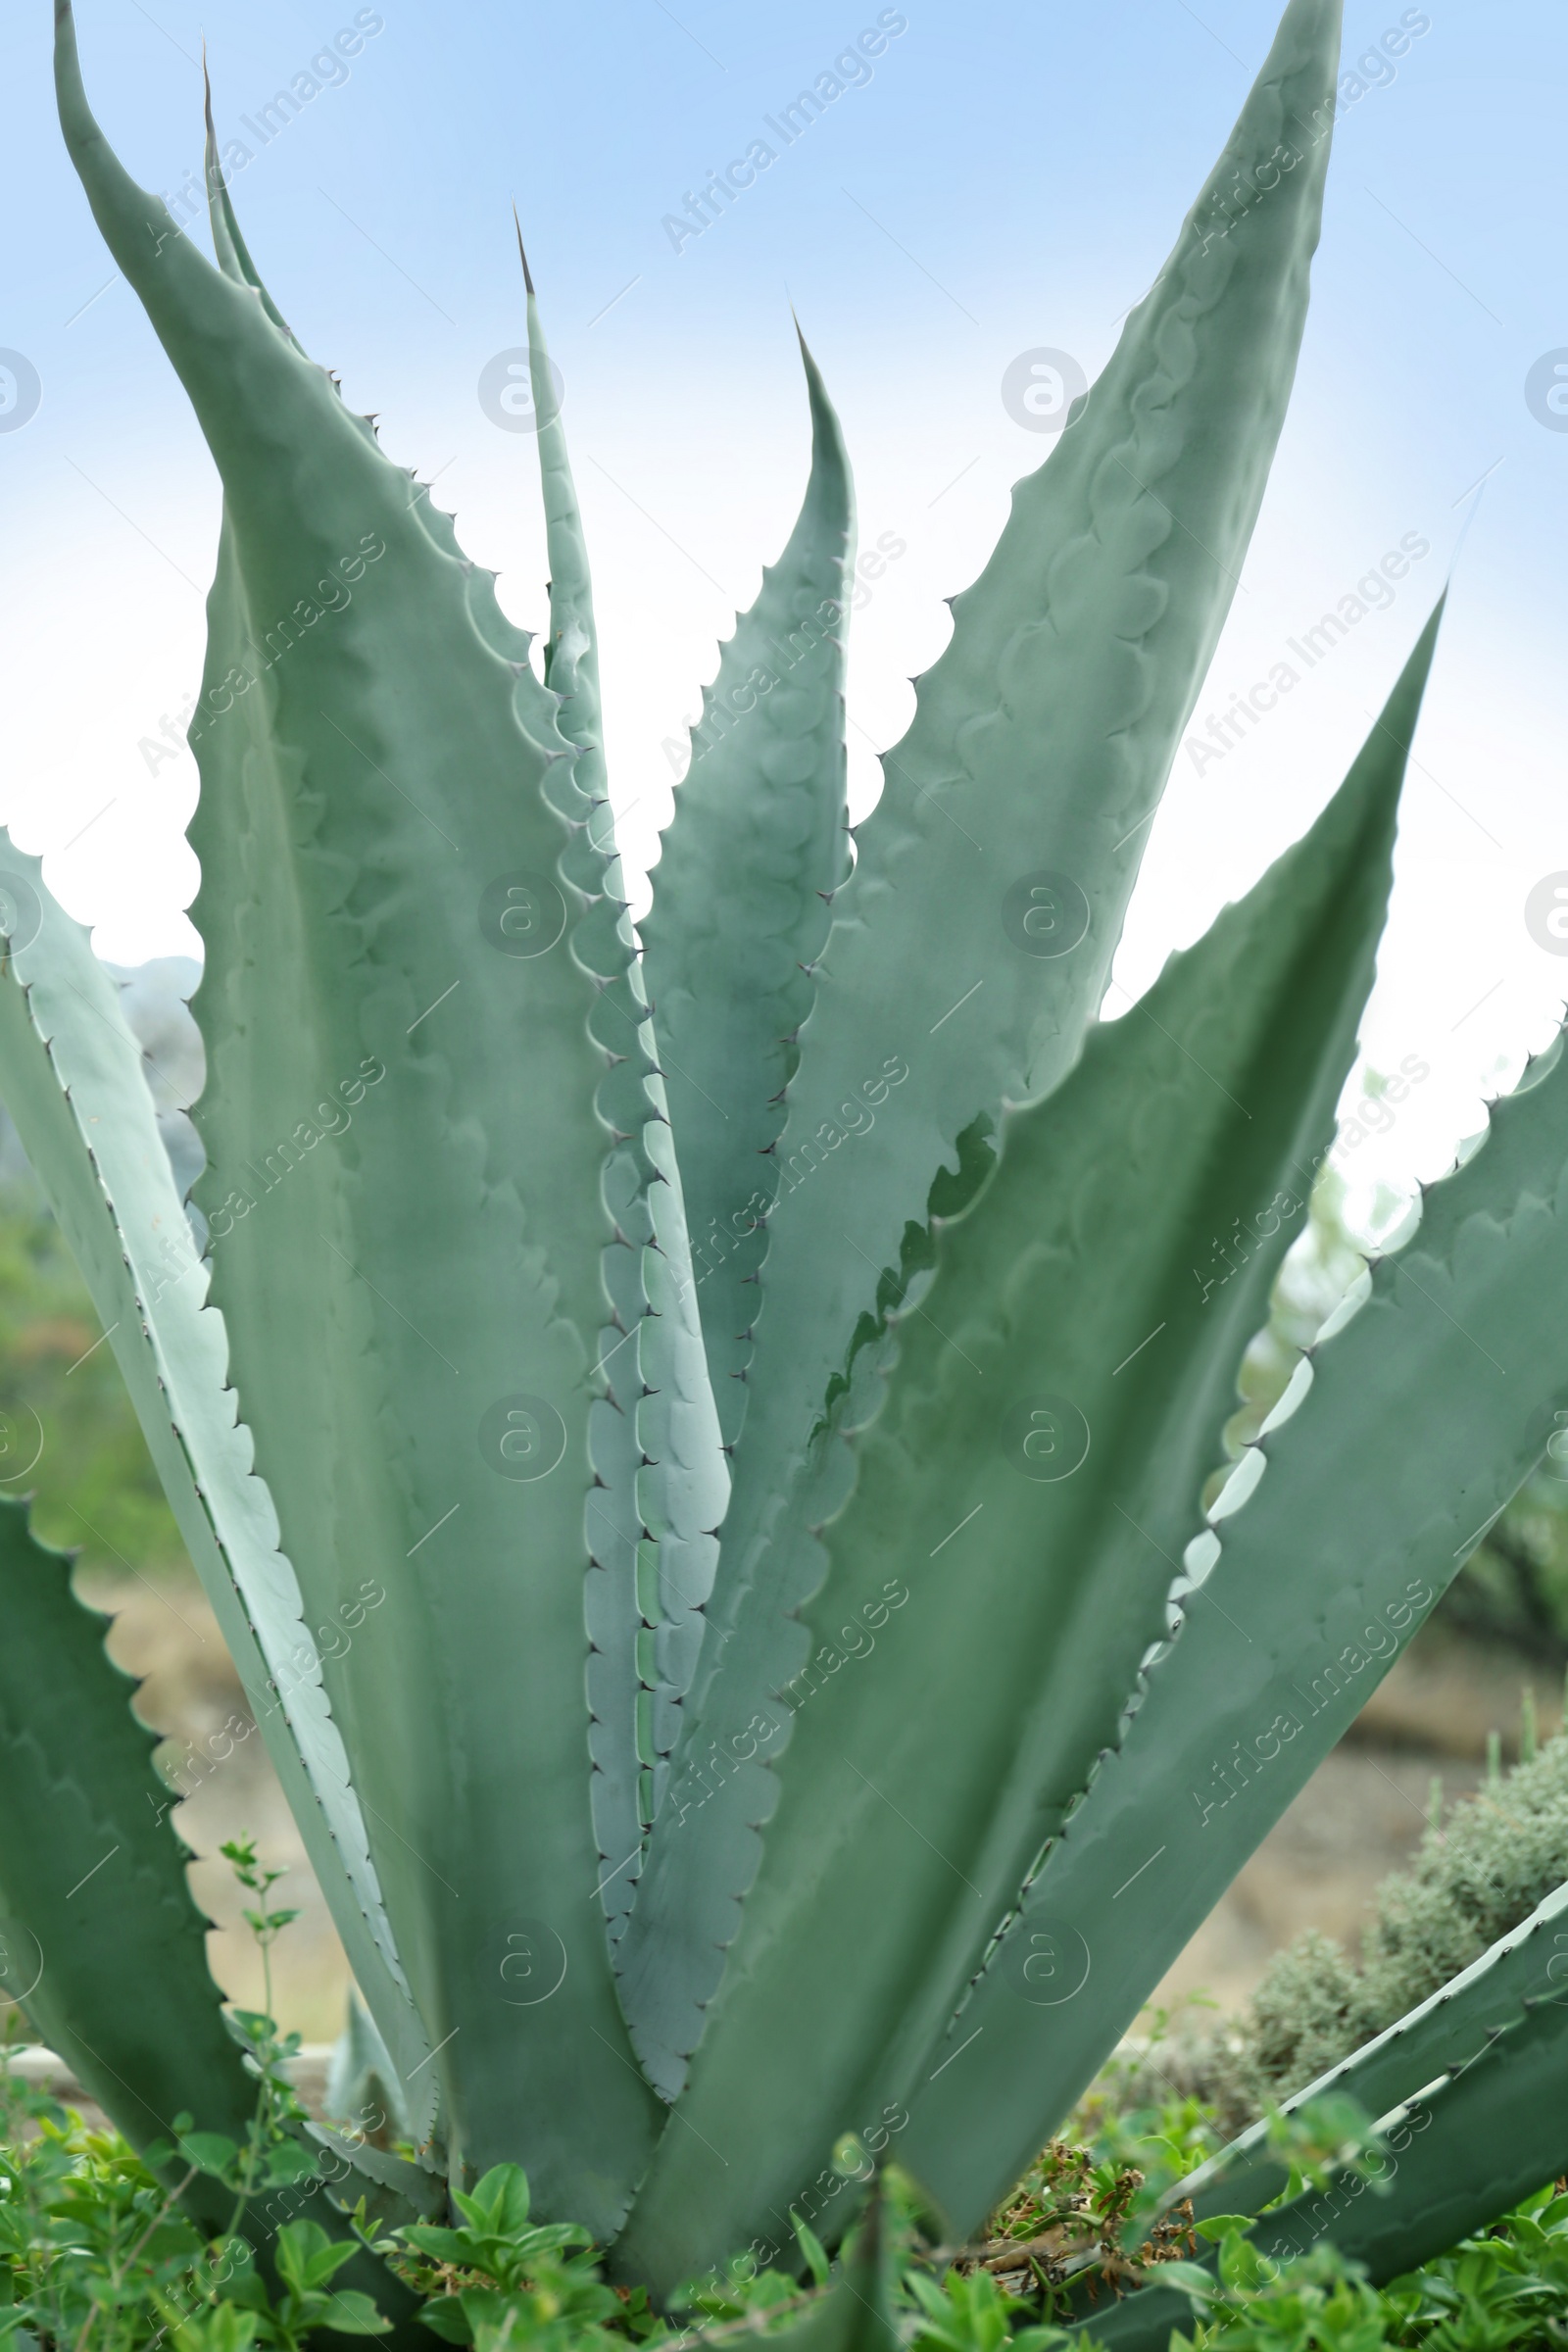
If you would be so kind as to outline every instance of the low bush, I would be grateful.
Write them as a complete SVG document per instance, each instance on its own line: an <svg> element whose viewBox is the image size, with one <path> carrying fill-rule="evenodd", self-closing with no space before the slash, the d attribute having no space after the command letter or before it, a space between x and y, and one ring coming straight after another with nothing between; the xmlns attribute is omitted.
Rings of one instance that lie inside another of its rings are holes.
<svg viewBox="0 0 1568 2352"><path fill-rule="evenodd" d="M6 2068L0 2075L0 2342L26 2352L297 2352L317 2335L392 2336L394 2326L372 2297L339 2283L339 2273L367 2248L417 2298L417 2322L442 2340L491 2352L662 2352L788 2334L816 2312L828 2285L829 2259L808 2227L798 2223L798 2271L755 2271L745 2260L689 2287L662 2317L640 2290L607 2284L585 2230L531 2221L527 2181L516 2166L499 2166L457 2201L454 2227L414 2226L379 2235L361 2207L341 2239L307 2218L287 2222L259 2259L240 2234L204 2238L166 2187L117 2133L92 2129L56 2098L28 2089ZM1181 2208L1153 2219L1174 2182L1221 2142L1217 2111L1192 2096L1125 2112L1098 2093L1073 2120L1078 2136L1054 2140L973 2247L943 2247L911 2184L891 2171L882 2185L891 2257L891 2330L905 2352L1097 2352L1092 2335L1066 2336L1062 2277L1088 2254L1100 2301L1135 2289L1152 2268L1193 2293L1192 2333L1172 2335L1172 2352L1489 2352L1568 2343L1568 2193L1550 2183L1485 2233L1379 2291L1324 2245L1283 2267L1261 2262L1234 2220L1192 2226ZM1343 2122L1316 2135L1311 2111L1289 2129L1298 2177L1328 2158ZM235 2153L185 2135L192 2167L233 2177ZM1189 2262L1200 2236L1220 2239L1218 2279Z"/></svg>
<svg viewBox="0 0 1568 2352"><path fill-rule="evenodd" d="M1235 2130L1318 2077L1451 1980L1568 1878L1568 1738L1560 1735L1537 1749L1527 1714L1521 1761L1442 1817L1440 1792L1414 1867L1384 1880L1363 1932L1358 1966L1330 1936L1308 1930L1277 1955L1234 2028L1214 2037L1195 2067L1199 2087L1212 2094L1227 2126Z"/></svg>

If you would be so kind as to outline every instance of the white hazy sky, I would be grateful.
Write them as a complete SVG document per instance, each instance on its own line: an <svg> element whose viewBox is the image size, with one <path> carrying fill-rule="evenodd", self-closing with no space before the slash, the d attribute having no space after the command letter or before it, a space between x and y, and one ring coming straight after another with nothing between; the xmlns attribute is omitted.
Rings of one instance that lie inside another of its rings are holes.
<svg viewBox="0 0 1568 2352"><path fill-rule="evenodd" d="M523 333L509 204L519 203L557 361L596 564L614 793L630 866L651 860L700 682L790 528L804 479L808 426L789 316L793 299L840 408L858 476L862 540L905 543L854 623L851 775L860 809L950 623L942 600L975 576L1002 525L1009 487L1049 447L1004 408L1001 378L1018 353L1050 345L1097 373L1220 145L1275 23L1267 0L912 0L885 53L717 223L676 252L662 220L880 15L860 0L572 0L565 8L386 0L353 64L264 147L240 126L356 20L344 0L79 0L88 88L112 140L146 185L172 192L200 158L200 38L209 44L220 134L254 146L234 192L254 252L301 338L439 495L519 621L543 621L543 544L528 436L499 431L478 404L480 370ZM1568 863L1567 433L1526 381L1568 338L1561 177L1568 24L1558 0L1435 0L1428 9L1348 0L1346 70L1400 20L1426 23L1391 74L1359 77L1339 133L1297 398L1240 592L1194 724L1222 710L1403 538L1431 551L1245 744L1200 769L1182 755L1151 839L1116 975L1133 995L1302 828L1340 779L1468 531L1405 802L1394 908L1364 1040L1371 1064L1429 1063L1392 1129L1354 1160L1396 1183L1434 1174L1559 1013L1568 965L1526 927L1526 897ZM0 813L113 961L198 949L185 912L197 880L183 832L198 788L193 760L143 752L196 690L218 519L218 483L179 389L98 240L53 123L44 0L32 0L0 33L13 131L11 233L0 371L0 471L8 493ZM18 374L6 352L37 371L40 405L19 424Z"/></svg>

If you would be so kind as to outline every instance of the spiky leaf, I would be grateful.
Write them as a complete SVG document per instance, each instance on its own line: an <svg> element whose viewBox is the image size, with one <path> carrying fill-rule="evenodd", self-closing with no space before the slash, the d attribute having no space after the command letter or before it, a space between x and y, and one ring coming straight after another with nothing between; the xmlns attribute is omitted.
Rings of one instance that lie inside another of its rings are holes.
<svg viewBox="0 0 1568 2352"><path fill-rule="evenodd" d="M971 1210L938 1233L935 1272L894 1317L897 1356L867 1374L858 1433L819 1445L826 1583L808 1612L814 1659L762 1717L769 1755L794 1718L764 1870L741 1913L735 1950L679 2109L693 2129L664 2140L633 2216L629 2242L653 2261L692 2227L743 2235L798 2191L802 2156L912 2093L996 1928L1117 1723L1141 1662L1165 1629L1166 1592L1234 1400L1234 1374L1329 1141L1384 918L1398 787L1437 629L1434 615L1371 742L1316 826L1118 1023L1097 1030L1073 1075L1045 1102L1007 1117L997 1174ZM1212 1295L1193 1274L1236 1219L1256 1246L1241 1276ZM743 2121L760 2102L792 2113L788 2141L748 2139ZM755 1820L765 1771L748 1760L737 1773ZM691 1922L694 1936L734 1931L716 1905Z"/></svg>
<svg viewBox="0 0 1568 2352"><path fill-rule="evenodd" d="M682 1181L615 844L603 743L597 640L589 564L556 384L526 258L522 255L534 403L551 571L546 681L563 698L560 724L579 753L574 779L589 808L588 823L575 851L584 881L617 912L595 930L601 990L593 1033L618 1063L613 1122L618 1136L603 1179L615 1226L602 1262L614 1323L601 1334L599 1361L609 1392L590 1416L594 1483L586 1514L593 1812L602 1868L599 1894L615 1935L635 1899L645 1827L655 1810L698 1651L704 1609L712 1582L729 1490L694 1283Z"/></svg>
<svg viewBox="0 0 1568 2352"><path fill-rule="evenodd" d="M1428 1192L1414 1239L1378 1262L1317 1346L1219 1502L1220 1525L1199 1540L1173 1592L1176 1627L979 1983L955 2019L914 2111L906 2158L961 2232L1006 2191L1253 1849L1347 1728L1542 1452L1568 1398L1568 1342L1560 1306L1568 1279L1568 1076L1559 1039L1493 1113L1489 1137L1468 1163ZM1091 1967L1070 2007L1036 2005L1017 1991L1029 1952L1088 1951Z"/></svg>
<svg viewBox="0 0 1568 2352"><path fill-rule="evenodd" d="M897 1288L901 1255L919 1258L928 1215L970 1194L989 1156L976 1146L1009 1102L1043 1094L1068 1068L1098 1004L1153 807L1230 602L1295 373L1332 121L1340 0L1291 0L1268 61L1157 282L1130 318L1116 353L1045 466L1016 490L1011 518L982 578L956 602L953 643L919 685L915 723L888 760L884 798L859 833L857 872L838 903L783 1136L744 1434L710 1623L681 1745L688 1773L737 1737L807 1657L798 1612L815 1574L802 1548L810 1440L862 1326ZM676 1953L682 1920L744 1894L757 1866L756 1813L720 1796L695 1826L656 1831L627 1946L627 1998L635 2016L657 2001L660 2037L680 2056L694 2048L724 1963L715 1943Z"/></svg>
<svg viewBox="0 0 1568 2352"><path fill-rule="evenodd" d="M1279 2203L1289 2176L1268 2148L1268 2126L1256 2125L1173 2190L1167 2203L1190 2198L1195 2216L1261 2214L1250 2236L1275 2262L1327 2240L1383 2284L1495 2220L1568 2165L1564 2095L1568 2088L1568 2011L1563 1994L1568 1888L1559 1888L1458 1977L1358 2051L1286 2102L1287 2112L1337 2093L1351 2096L1377 2124L1381 2147L1369 2160L1370 2180L1348 2169L1318 2188ZM1156 2282L1104 2313L1084 2308L1083 2331L1122 2351L1164 2352L1171 2328L1187 2319L1187 2297Z"/></svg>
<svg viewBox="0 0 1568 2352"><path fill-rule="evenodd" d="M176 2114L193 2114L198 2128L243 2142L257 2095L226 2028L207 1962L204 1921L185 1883L186 1854L169 1819L173 1799L152 1765L156 1738L130 1712L134 1682L112 1663L103 1646L108 1620L74 1598L69 1559L33 1537L24 1502L0 1496L0 1946L5 1956L0 2000L15 2003L135 2146L169 2140ZM217 2227L232 2208L232 2197L215 2188L196 2204Z"/></svg>
<svg viewBox="0 0 1568 2352"><path fill-rule="evenodd" d="M1287 2115L1334 2095L1348 2096L1371 2118L1382 2117L1473 2063L1494 2036L1514 2024L1521 2013L1543 2002L1561 2003L1568 1972L1568 1886L1550 1892L1529 1917L1499 1938L1463 1971L1367 2043L1281 2103ZM1190 2196L1198 2219L1220 2213L1256 2214L1288 2186L1288 2172L1270 2145L1268 2123L1253 2125L1178 2187L1172 2197Z"/></svg>
<svg viewBox="0 0 1568 2352"><path fill-rule="evenodd" d="M358 1979L404 2075L417 2068L428 2050L387 1922L346 1752L321 1684L320 1661L269 1491L254 1471L251 1433L236 1416L222 1317L206 1305L208 1279L175 1190L143 1072L141 1049L122 1018L118 986L93 955L88 935L60 909L44 884L40 864L0 835L1 885L17 918L0 975L0 1090L91 1294L190 1554L213 1607Z"/></svg>
<svg viewBox="0 0 1568 2352"><path fill-rule="evenodd" d="M192 837L203 870L193 914L208 951L196 1010L208 1049L209 1086L197 1115L210 1161L202 1190L236 1387L327 1657L324 1676L353 1751L373 1855L465 2163L522 2153L546 2204L612 2230L652 2140L656 2111L626 2048L595 1898L601 1873L588 1799L584 1521L610 1213L600 1194L619 1073L591 1032L615 906L587 891L570 854L589 811L524 642L420 493L247 289L212 269L116 163L86 109L66 11L57 54L63 123L102 230L184 382L224 481L224 523L195 743L203 790ZM368 1578L387 1602L354 1628Z"/></svg>
<svg viewBox="0 0 1568 2352"><path fill-rule="evenodd" d="M844 684L854 500L842 434L815 364L802 340L812 421L812 466L801 514L786 548L727 644L692 739L692 757L653 878L653 907L643 926L646 967L691 1225L699 1300L724 1438L732 1446L741 1433L766 1223L778 1186L777 1139L798 1055L794 1041L813 1002L812 971L827 937L831 899L848 872L845 801Z"/></svg>

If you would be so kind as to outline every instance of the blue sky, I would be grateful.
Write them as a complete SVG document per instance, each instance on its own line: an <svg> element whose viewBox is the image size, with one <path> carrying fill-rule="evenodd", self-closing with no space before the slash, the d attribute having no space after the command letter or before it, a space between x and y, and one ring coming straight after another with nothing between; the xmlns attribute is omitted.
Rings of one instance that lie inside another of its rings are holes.
<svg viewBox="0 0 1568 2352"><path fill-rule="evenodd" d="M529 436L498 429L478 400L481 371L524 332L509 206L517 201L557 360L598 574L612 778L630 862L649 861L714 648L787 535L804 481L808 423L788 307L793 300L842 414L858 478L862 544L898 546L854 621L851 773L861 807L950 624L942 601L975 575L1001 527L1009 487L1049 447L1003 405L1002 378L1019 353L1051 346L1097 373L1220 146L1275 23L1268 0L997 0L884 10L853 0L578 0L563 8L279 0L79 0L88 92L122 157L147 185L173 193L200 158L200 42L207 37L220 136L250 146L233 191L254 251L296 332L436 492L522 622L542 621L544 566ZM1198 709L1195 735L1403 540L1430 550L1252 737L1218 760L1179 755L1117 967L1133 994L1302 827L1341 776L1468 530L1406 803L1394 911L1365 1040L1373 1063L1431 1067L1357 1168L1433 1175L1491 1093L1551 1030L1568 967L1526 924L1529 892L1568 863L1568 435L1526 380L1568 337L1561 170L1568 20L1553 1L1436 0L1426 9L1348 0L1346 71L1402 20L1426 24L1388 71L1361 75L1339 129L1297 398L1233 616ZM182 837L197 784L177 720L197 682L218 512L217 481L172 374L101 247L53 123L45 0L7 15L13 200L1 346L37 371L38 411L9 430L0 374L0 451L9 535L0 810L112 960L195 948L184 914L197 875ZM887 46L787 149L764 125L880 21ZM700 236L665 226L709 177L762 137L779 155ZM245 126L300 75L323 85L265 139Z"/></svg>

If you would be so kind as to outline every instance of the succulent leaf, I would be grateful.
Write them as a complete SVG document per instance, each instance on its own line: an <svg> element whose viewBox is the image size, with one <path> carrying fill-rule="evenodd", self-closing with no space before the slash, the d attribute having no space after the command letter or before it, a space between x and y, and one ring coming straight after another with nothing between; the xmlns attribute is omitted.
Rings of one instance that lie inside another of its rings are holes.
<svg viewBox="0 0 1568 2352"><path fill-rule="evenodd" d="M1523 2012L1544 2003L1560 2006L1562 1979L1568 1972L1568 1886L1553 1889L1527 1919L1503 1936L1470 1966L1359 2049L1283 2102L1286 2114L1334 2095L1348 2096L1371 2118L1383 2117L1474 2063L1495 2034L1509 2028ZM1253 2214L1281 2196L1288 2184L1288 2170L1269 2149L1267 2122L1252 2126L1172 2192L1173 2198L1191 2196L1198 2220L1223 2212ZM1534 2178L1521 2183L1520 2194L1540 2184Z"/></svg>
<svg viewBox="0 0 1568 2352"><path fill-rule="evenodd" d="M103 1645L109 1620L75 1599L69 1559L32 1535L24 1502L0 1496L0 1940L6 1953L5 1991L135 2146L168 2141L175 2115L193 2115L201 2129L243 2141L257 2095L222 2019L220 1994L208 1970L204 1920L185 1882L186 1853L169 1818L174 1799L152 1766L157 1738L130 1711L134 1681L111 1662ZM227 2220L233 2197L210 2184L213 2194L194 2203L216 2229Z"/></svg>
<svg viewBox="0 0 1568 2352"><path fill-rule="evenodd" d="M1004 1116L997 1172L970 1209L936 1232L934 1271L891 1316L892 1344L853 1392L848 1444L827 1433L817 1447L827 1575L806 1611L812 1660L760 1716L753 1751L773 1756L779 1808L767 1827L767 1867L741 1911L699 1913L690 1932L735 1942L680 2108L693 2129L662 2143L633 2214L629 2242L652 2262L693 2226L743 2236L798 2192L802 2151L915 2096L932 2049L1036 1860L1115 1732L1142 1662L1166 1631L1167 1592L1233 1404L1236 1370L1331 1138L1387 906L1397 794L1438 625L1434 615L1367 746L1319 821L1121 1021L1099 1028L1054 1097ZM794 2126L788 2143L748 2140L743 2117L787 2096ZM1195 1278L1235 1224L1253 1250L1230 1283ZM765 1816L768 1770L751 1758L731 1763L751 1821Z"/></svg>
<svg viewBox="0 0 1568 2352"><path fill-rule="evenodd" d="M208 1279L175 1190L143 1071L142 1051L123 1018L115 982L93 954L88 935L60 909L42 880L41 864L0 835L12 894L24 887L38 915L34 937L14 939L0 973L0 1089L95 1302L189 1552L220 1627L356 1974L402 2074L418 2068L428 2049L387 1921L349 1759L322 1687L319 1658L269 1491L255 1471L251 1432L236 1415L222 1316L205 1305Z"/></svg>
<svg viewBox="0 0 1568 2352"><path fill-rule="evenodd" d="M1462 1974L1371 2042L1286 2102L1287 2113L1333 2094L1349 2095L1377 2124L1384 2151L1372 2158L1370 2183L1348 2170L1321 2186L1284 2201L1289 2174L1267 2148L1268 2125L1256 2125L1172 2191L1170 2201L1190 2197L1198 2221L1223 2213L1260 2216L1248 2236L1276 2262L1327 2239L1380 2284L1401 2276L1489 2223L1568 2166L1568 2013L1561 1990L1568 1887L1558 1889ZM1121 2352L1163 2352L1171 2330L1190 2315L1186 2295L1153 2284L1081 2323L1081 2332Z"/></svg>
<svg viewBox="0 0 1568 2352"><path fill-rule="evenodd" d="M378 1876L444 2090L455 2161L478 2166L521 2152L544 2199L609 2233L647 2156L659 2113L625 2043L596 1896L602 1873L589 1803L584 1517L611 1215L601 1193L621 1072L597 1038L599 941L620 909L584 888L569 852L590 816L550 694L451 529L255 298L211 267L114 161L85 107L66 12L58 51L62 122L100 224L189 393L224 482L223 535L195 744L203 790L191 835L204 877L193 914L208 954L195 1009L208 1047L209 1085L195 1114L210 1161L200 1189L239 1394L326 1657L323 1678L350 1741ZM387 1605L354 1625L371 1568Z"/></svg>
<svg viewBox="0 0 1568 2352"><path fill-rule="evenodd" d="M1042 1096L1070 1066L1097 1008L1155 802L1231 600L1294 378L1333 119L1340 0L1292 0L1256 85L1157 282L1132 315L1114 355L1044 467L1017 488L1011 517L982 577L956 602L952 644L921 681L912 729L887 760L884 798L858 832L856 873L839 898L789 1100L742 1440L710 1621L674 1773L729 1743L806 1661L799 1536L810 1478L809 1444L862 1323L900 1284L901 1252L922 1249L934 1189L1000 1120L1004 1103ZM634 1971L669 1976L680 2014L662 2037L691 2048L724 1967L712 1943L697 1948L689 1970L670 1957L684 1920L745 1893L759 1857L750 1814L722 1795L694 1828L655 1830L626 1952L626 1999L639 2015Z"/></svg>
<svg viewBox="0 0 1568 2352"><path fill-rule="evenodd" d="M85 1276L372 2014L345 2061L408 2100L417 2165L313 2133L429 2256L460 2255L451 2207L499 2245L609 2245L617 2272L663 2294L809 2207L829 2243L890 2147L957 2238L996 2204L1524 1478L1568 1408L1568 1078L1559 1038L1333 1319L1201 1525L1241 1360L1330 1141L1386 907L1398 796L1442 606L1342 788L1307 834L1117 1023L1094 1026L1144 837L1243 562L1297 362L1335 105L1340 0L1290 0L1267 63L1171 256L965 595L848 870L842 719L853 497L838 424L808 353L813 461L800 522L719 661L638 953L612 832L589 561L527 260L528 359L552 574L543 675L454 530L296 342L246 247L206 119L213 267L111 155L82 95L69 0L55 0L60 119L98 221L195 406L225 498L196 750L207 1261L198 1258L113 977L1 833L0 1085ZM28 2010L135 2137L186 2105L226 2150L250 2114L140 1731L60 1559L0 1500L0 1931L40 1950ZM1568 2162L1560 1891L1452 1984L1312 2086L1384 2109L1391 2194L1357 2197L1348 2175L1288 2206L1266 2133L1251 2132L1186 2185L1202 2215L1243 2207L1267 2253L1326 2235L1387 2278ZM881 2179L830 2290L794 2316L801 2352L891 2352ZM1153 2287L1089 2322L1106 2342L1152 2343L1188 2315L1181 2292ZM297 2223L280 2259L303 2293L351 2255ZM501 2324L496 2295L470 2287L427 2317L453 2338ZM952 2326L1004 2327L990 2279Z"/></svg>
<svg viewBox="0 0 1568 2352"><path fill-rule="evenodd" d="M849 870L845 801L844 680L854 529L851 475L838 421L805 339L801 340L812 419L811 470L800 517L782 554L722 652L653 878L653 909L643 925L645 960L690 1222L702 1320L725 1443L740 1437L768 1214L776 1194L785 1093L798 1057L795 1039L813 1002L813 970L828 935L831 900Z"/></svg>
<svg viewBox="0 0 1568 2352"><path fill-rule="evenodd" d="M614 1232L602 1260L613 1323L600 1334L599 1365L609 1393L589 1417L594 1482L586 1508L593 1811L602 1868L599 1891L613 1937L634 1902L645 1829L658 1802L696 1658L729 1488L694 1283L682 1181L615 842L603 741L597 638L587 551L565 443L560 397L518 231L526 293L531 376L551 568L546 682L562 699L560 727L578 752L573 783L589 803L589 819L573 848L583 888L605 900L616 918L593 925L594 971L602 983L592 1033L617 1065L612 1124L617 1138L602 1182Z"/></svg>
<svg viewBox="0 0 1568 2352"><path fill-rule="evenodd" d="M551 624L544 655L545 680L562 701L558 724L577 750L572 788L588 811L563 868L603 904L577 944L599 982L591 1032L614 1066L600 1104L616 1135L601 1184L612 1230L601 1261L612 1324L599 1333L597 1365L607 1390L589 1416L593 1481L585 1511L593 1814L601 1866L599 1894L613 1936L634 1899L645 1826L675 1728L714 1565L727 1487L690 1276L685 1220L667 1134L668 1121L615 845L602 736L597 642L587 555L561 417L561 402L518 232L526 294L531 378L551 567Z"/></svg>
<svg viewBox="0 0 1568 2352"><path fill-rule="evenodd" d="M1374 1263L1356 1311L1318 1341L1298 1410L1277 1416L1234 1475L1255 1491L1199 1541L1173 1592L1178 1621L1086 1792L948 2034L914 2110L905 2158L960 2230L1014 2180L1240 1867L1338 1740L1541 1454L1568 1398L1568 1356L1559 1305L1568 1278L1568 1074L1558 1041L1494 1108L1484 1148L1426 1195L1420 1227L1404 1249ZM1093 1954L1092 1971L1067 2013L1018 1998L1015 1982L1034 1938L1058 1943L1068 1933Z"/></svg>

